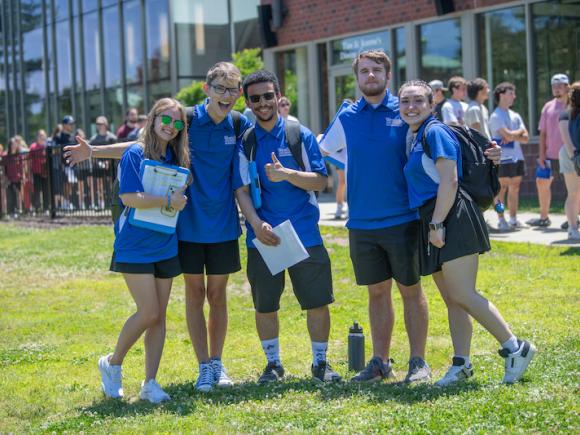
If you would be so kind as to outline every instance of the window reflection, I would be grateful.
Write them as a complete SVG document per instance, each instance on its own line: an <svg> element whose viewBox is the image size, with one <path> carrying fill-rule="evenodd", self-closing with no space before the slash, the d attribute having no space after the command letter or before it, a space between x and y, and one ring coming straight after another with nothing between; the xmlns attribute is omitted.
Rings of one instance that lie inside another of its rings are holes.
<svg viewBox="0 0 580 435"><path fill-rule="evenodd" d="M85 77L85 86L87 90L95 89L100 87L101 69L99 53L99 48L100 44L99 40L97 12L93 12L83 16L84 53Z"/></svg>
<svg viewBox="0 0 580 435"><path fill-rule="evenodd" d="M121 66L119 61L121 56L120 49L120 30L118 12L117 7L110 7L103 10L103 34L107 36L104 39L104 55L105 83L107 87L116 86L121 84Z"/></svg>
<svg viewBox="0 0 580 435"><path fill-rule="evenodd" d="M420 76L422 80L429 81L436 79L446 81L451 77L457 75L462 75L462 68L461 64L462 60L460 23L459 19L454 19L421 25L419 29L420 41Z"/></svg>
<svg viewBox="0 0 580 435"><path fill-rule="evenodd" d="M141 15L139 1L127 1L123 6L125 56L126 64L126 77L127 83L143 83L143 60L142 37Z"/></svg>
<svg viewBox="0 0 580 435"><path fill-rule="evenodd" d="M43 53L43 38L42 29L40 28L23 34L23 47L25 74L25 107L27 118L28 130L31 135L37 130L45 127L45 107L44 100L46 93L42 61Z"/></svg>
<svg viewBox="0 0 580 435"><path fill-rule="evenodd" d="M261 42L259 36L259 32L257 10L260 0L236 0L231 2L235 33L235 51L240 51L247 48L252 48L261 46Z"/></svg>
<svg viewBox="0 0 580 435"><path fill-rule="evenodd" d="M168 5L167 0L150 0L146 3L147 39L147 57L149 77L149 81L155 81L169 77L169 57L170 53L169 38L169 24Z"/></svg>
<svg viewBox="0 0 580 435"><path fill-rule="evenodd" d="M524 6L484 13L478 16L478 26L481 37L479 43L480 68L479 75L487 80L492 91L495 86L502 82L512 82L516 87L517 96L512 109L520 114L524 119L525 124L529 126L528 118L527 69L525 26L525 15ZM490 107L494 98L490 98Z"/></svg>
<svg viewBox="0 0 580 435"><path fill-rule="evenodd" d="M394 59L393 58L394 64L393 68L394 70L394 79L395 77L394 89L398 89L402 83L403 83L407 80L406 65L406 36L404 27L400 27L395 30L395 43L396 55Z"/></svg>
<svg viewBox="0 0 580 435"><path fill-rule="evenodd" d="M291 101L291 114L296 117L307 126L310 121L310 113L308 83L307 56L307 51L305 47L301 47L296 49L278 53L277 58L277 74L280 81L281 92Z"/></svg>

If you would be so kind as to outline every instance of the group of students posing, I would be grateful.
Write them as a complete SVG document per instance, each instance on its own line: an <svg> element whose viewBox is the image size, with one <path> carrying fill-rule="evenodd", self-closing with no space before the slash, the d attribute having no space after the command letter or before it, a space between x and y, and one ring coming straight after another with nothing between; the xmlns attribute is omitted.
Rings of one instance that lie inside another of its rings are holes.
<svg viewBox="0 0 580 435"><path fill-rule="evenodd" d="M475 287L479 254L490 249L486 225L478 206L457 186L462 174L460 148L454 135L432 116L432 89L423 81L410 81L400 87L398 99L387 90L392 64L384 51L361 51L352 66L363 97L338 113L319 143L307 128L300 126L302 161L299 166L287 142L286 120L278 114L280 90L276 76L262 69L244 78L233 64L220 62L209 70L204 88L208 100L194 108L188 124L187 112L175 99L163 98L153 106L142 134L136 143L92 147L83 141L64 150L71 165L90 158L120 158L120 195L125 207L141 208L170 206L180 211L176 234L167 235L135 227L122 218L116 223L114 252L110 270L122 272L138 310L125 322L113 353L99 359L103 391L107 397L123 397L121 366L130 347L145 333L145 377L139 397L155 403L170 399L155 380L165 340L165 315L173 277L183 273L185 281L187 326L200 367L195 389L204 392L233 385L221 360L228 320L226 290L229 275L241 269L238 241L241 232L236 201L246 218L247 273L255 309L256 326L267 363L258 383L279 382L285 375L280 357L278 309L285 282L285 272L272 276L251 240L255 238L272 247L281 242L271 229L289 218L310 257L288 269L294 292L306 316L312 347L312 378L326 383L341 380L326 359L331 320L328 305L334 301L330 259L318 228L319 212L314 192L325 188L327 175L323 155L346 149L350 253L357 283L367 286L373 354L367 366L351 380L369 383L394 376L389 353L394 320L391 292L394 279L403 298L405 323L410 343L410 360L405 382L429 381L432 373L425 359L428 319L427 303L419 278L431 274L446 304L454 352L451 366L437 385L448 386L473 376L470 354L473 317L500 342L500 354L505 360L505 384L520 380L537 349L529 342L517 339L494 305L478 293ZM190 167L193 178L187 188L168 197L145 195L138 172L144 158ZM248 129L253 129L257 145L253 156L261 185L262 206L256 211L249 190L249 163L240 141ZM257 121L254 125L231 109L242 92ZM423 130L429 122L426 140L432 153L429 159L422 149ZM501 148L489 147L487 157L498 163ZM207 322L202 309L207 298L210 310Z"/></svg>

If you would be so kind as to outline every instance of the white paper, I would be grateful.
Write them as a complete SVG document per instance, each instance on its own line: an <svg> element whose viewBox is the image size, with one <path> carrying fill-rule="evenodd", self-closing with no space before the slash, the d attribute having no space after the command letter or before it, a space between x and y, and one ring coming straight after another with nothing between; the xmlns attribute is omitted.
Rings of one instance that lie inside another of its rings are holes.
<svg viewBox="0 0 580 435"><path fill-rule="evenodd" d="M256 238L252 239L254 244L260 253L271 273L275 275L309 257L308 253L303 245L290 221L286 220L279 225L273 228L273 232L280 238L280 244L277 246L269 246L262 243Z"/></svg>
<svg viewBox="0 0 580 435"><path fill-rule="evenodd" d="M144 169L142 182L145 193L154 195L167 197L168 192L174 192L182 188L186 185L188 175L170 168L159 166L152 166L146 165ZM135 209L134 214L134 219L142 221L174 228L176 227L179 212L173 208L169 209L166 207L156 207L158 208Z"/></svg>

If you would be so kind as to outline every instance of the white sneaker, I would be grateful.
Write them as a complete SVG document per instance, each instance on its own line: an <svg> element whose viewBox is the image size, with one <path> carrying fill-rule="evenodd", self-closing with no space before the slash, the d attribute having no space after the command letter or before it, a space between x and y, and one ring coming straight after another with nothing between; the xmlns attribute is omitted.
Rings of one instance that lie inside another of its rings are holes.
<svg viewBox="0 0 580 435"><path fill-rule="evenodd" d="M509 227L515 229L519 229L523 227L522 223L519 220L510 218L510 219L508 223Z"/></svg>
<svg viewBox="0 0 580 435"><path fill-rule="evenodd" d="M521 379L529 364L535 355L537 351L534 345L526 341L518 340L518 347L517 351L510 353L508 349L504 348L497 352L505 359L505 374L502 382L508 384L514 383Z"/></svg>
<svg viewBox="0 0 580 435"><path fill-rule="evenodd" d="M510 229L510 227L508 223L505 219L506 218L499 218L498 223L498 227L497 227L499 231L509 231Z"/></svg>
<svg viewBox="0 0 580 435"><path fill-rule="evenodd" d="M143 400L147 400L152 403L156 404L160 403L164 401L169 401L171 398L161 387L156 381L155 379L151 379L147 382L143 381L141 387L140 398Z"/></svg>
<svg viewBox="0 0 580 435"><path fill-rule="evenodd" d="M334 217L334 219L341 219L343 214L343 205L341 204L337 204L337 208Z"/></svg>
<svg viewBox="0 0 580 435"><path fill-rule="evenodd" d="M233 386L233 381L229 377L225 368L222 363L221 359L217 358L212 358L210 361L213 369L214 383L217 387L224 388L228 388Z"/></svg>
<svg viewBox="0 0 580 435"><path fill-rule="evenodd" d="M214 379L214 373L212 365L209 361L208 363L199 363L199 373L198 378L196 382L195 389L201 392L207 393L212 390L215 382Z"/></svg>
<svg viewBox="0 0 580 435"><path fill-rule="evenodd" d="M98 364L99 370L101 374L102 384L102 390L106 397L113 398L123 398L122 377L122 369L121 365L113 365L109 364L110 355L103 356L99 359Z"/></svg>
<svg viewBox="0 0 580 435"><path fill-rule="evenodd" d="M580 231L576 228L569 228L568 231L568 238L571 240L579 241L580 239Z"/></svg>
<svg viewBox="0 0 580 435"><path fill-rule="evenodd" d="M473 369L472 365L460 364L462 365L451 365L445 375L439 381L435 382L435 386L440 387L445 387L450 386L463 381L473 376Z"/></svg>

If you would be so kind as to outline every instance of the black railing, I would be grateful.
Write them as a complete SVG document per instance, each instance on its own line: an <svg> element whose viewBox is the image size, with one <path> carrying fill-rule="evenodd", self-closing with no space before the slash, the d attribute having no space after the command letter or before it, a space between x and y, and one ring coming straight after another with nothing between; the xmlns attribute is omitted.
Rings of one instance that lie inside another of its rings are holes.
<svg viewBox="0 0 580 435"><path fill-rule="evenodd" d="M0 156L0 217L35 216L44 216L53 218L70 216L91 217L110 216L111 190L116 175L117 161L103 159L84 162L71 169L63 160L62 147L57 146L18 154Z"/></svg>

